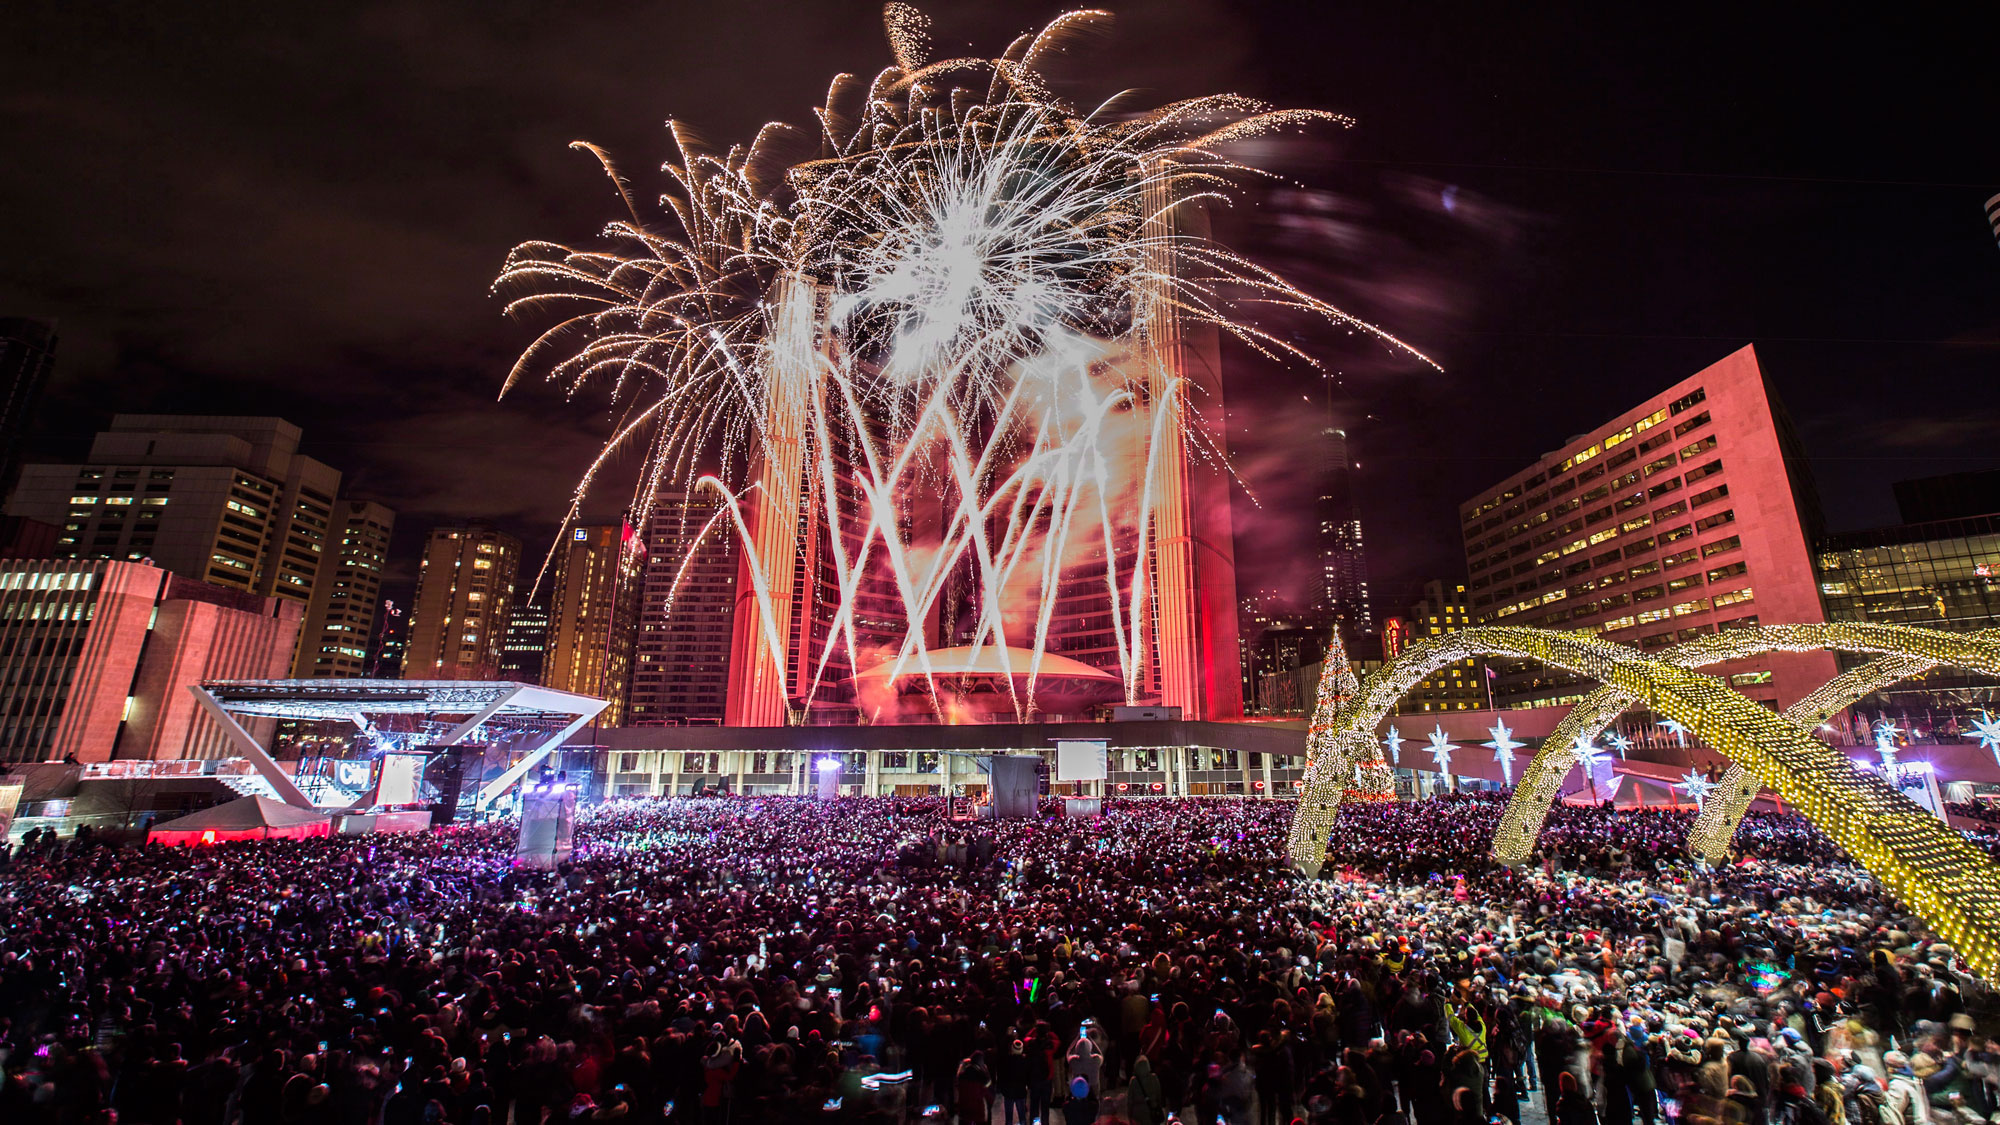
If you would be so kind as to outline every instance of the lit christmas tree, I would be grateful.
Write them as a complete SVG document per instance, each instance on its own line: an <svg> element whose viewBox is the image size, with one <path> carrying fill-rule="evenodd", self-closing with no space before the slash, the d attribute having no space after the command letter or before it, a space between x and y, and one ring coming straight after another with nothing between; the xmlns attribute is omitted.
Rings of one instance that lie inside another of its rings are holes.
<svg viewBox="0 0 2000 1125"><path fill-rule="evenodd" d="M1308 748L1315 756L1325 748L1321 745L1337 725L1339 716L1359 695L1360 686L1337 626L1332 631L1324 658L1315 707L1308 733ZM1372 741L1366 757L1356 765L1354 783L1344 790L1344 799L1372 801L1395 799L1394 774Z"/></svg>

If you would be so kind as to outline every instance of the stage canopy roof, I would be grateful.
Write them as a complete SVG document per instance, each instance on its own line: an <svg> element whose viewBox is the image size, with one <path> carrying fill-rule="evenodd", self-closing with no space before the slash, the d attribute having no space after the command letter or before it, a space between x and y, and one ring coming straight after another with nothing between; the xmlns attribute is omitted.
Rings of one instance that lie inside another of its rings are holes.
<svg viewBox="0 0 2000 1125"><path fill-rule="evenodd" d="M510 681L443 681L376 679L209 680L200 686L225 710L239 715L314 720L348 720L363 725L369 716L394 714L432 716L470 715L489 711L486 721L570 719L579 714L596 715L607 703L589 696Z"/></svg>
<svg viewBox="0 0 2000 1125"><path fill-rule="evenodd" d="M452 747L486 727L491 735L531 735L535 744L518 763L481 791L476 804L481 810L609 705L604 699L510 681L455 681L368 679L211 680L189 688L286 804L303 809L313 805L241 724L243 717L350 722L365 731L378 729L375 719L391 716L413 717L425 727L424 747Z"/></svg>

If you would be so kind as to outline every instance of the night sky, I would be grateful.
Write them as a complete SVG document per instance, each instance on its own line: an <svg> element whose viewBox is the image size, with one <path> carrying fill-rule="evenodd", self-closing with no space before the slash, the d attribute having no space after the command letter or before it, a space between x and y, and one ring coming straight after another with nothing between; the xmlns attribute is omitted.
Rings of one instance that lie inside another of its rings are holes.
<svg viewBox="0 0 2000 1125"><path fill-rule="evenodd" d="M1128 85L1162 100L1221 90L1352 114L1358 126L1244 150L1285 177L1258 187L1220 227L1240 248L1439 358L1444 375L1399 362L1356 336L1298 325L1299 338L1340 381L1243 362L1231 368L1231 443L1257 502L1241 496L1244 589L1304 579L1314 434L1332 412L1356 434L1372 565L1388 610L1427 576L1462 576L1454 506L1582 428L1751 342L1803 431L1835 529L1894 522L1891 479L1998 465L1993 377L2000 354L2000 254L1980 206L2000 185L2000 84L1991 60L1991 24L1971 7L1765 6L1177 3L1129 4L1097 50L1056 71L1061 90L1089 103ZM396 507L405 578L424 530L436 522L487 517L545 547L573 482L612 418L601 399L569 405L540 387L495 403L500 380L532 329L503 319L487 287L510 246L529 237L587 243L616 205L594 162L565 148L580 137L610 148L650 196L669 115L719 143L748 138L768 118L807 122L835 71L873 72L890 61L874 3L251 3L14 2L0 53L0 314L59 317L63 334L38 452L73 459L113 410L279 414L305 427L308 451L347 473L349 491ZM991 54L1061 9L1007 3L932 4L939 52Z"/></svg>

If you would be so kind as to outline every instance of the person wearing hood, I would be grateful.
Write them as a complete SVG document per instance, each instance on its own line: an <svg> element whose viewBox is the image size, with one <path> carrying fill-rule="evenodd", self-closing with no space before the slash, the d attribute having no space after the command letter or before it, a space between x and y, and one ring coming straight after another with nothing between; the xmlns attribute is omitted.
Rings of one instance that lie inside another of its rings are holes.
<svg viewBox="0 0 2000 1125"><path fill-rule="evenodd" d="M1158 1077L1153 1073L1150 1061L1142 1054L1134 1062L1132 1075L1127 1084L1125 1114L1136 1125L1162 1125L1167 1113L1163 1089Z"/></svg>
<svg viewBox="0 0 2000 1125"><path fill-rule="evenodd" d="M1093 1093L1099 1089L1102 1064L1102 1053L1093 1036L1094 1027L1091 1021L1087 1020L1079 1027L1076 1039L1070 1046L1066 1054L1068 1071L1072 1076L1084 1078Z"/></svg>
<svg viewBox="0 0 2000 1125"><path fill-rule="evenodd" d="M1781 1125L1832 1125L1831 1120L1806 1088L1804 1077L1794 1065L1785 1064L1775 1084L1773 1120Z"/></svg>
<svg viewBox="0 0 2000 1125"><path fill-rule="evenodd" d="M1556 1086L1557 1095L1550 1119L1552 1125L1600 1125L1599 1118L1591 1102L1574 1073L1566 1070L1559 1074Z"/></svg>
<svg viewBox="0 0 2000 1125"><path fill-rule="evenodd" d="M1000 1055L995 1071L995 1087L1004 1105L1004 1125L1029 1125L1028 1107L1029 1085L1029 1063L1024 1042L1016 1038L1010 1045L1007 1051Z"/></svg>

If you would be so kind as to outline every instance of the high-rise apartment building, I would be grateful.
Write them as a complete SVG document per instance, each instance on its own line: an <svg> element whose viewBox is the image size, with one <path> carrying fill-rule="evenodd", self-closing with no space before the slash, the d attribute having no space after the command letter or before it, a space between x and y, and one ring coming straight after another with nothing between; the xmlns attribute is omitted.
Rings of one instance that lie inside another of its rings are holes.
<svg viewBox="0 0 2000 1125"><path fill-rule="evenodd" d="M1463 505L1461 516L1474 621L1584 630L1650 653L1710 632L1746 625L1824 621L1811 549L1821 523L1813 485L1793 431L1749 346L1577 437ZM1778 653L1720 667L1746 695L1782 708L1836 674L1834 657L1823 653ZM1523 662L1496 660L1495 697L1502 707L1568 703L1590 689L1588 683Z"/></svg>
<svg viewBox="0 0 2000 1125"><path fill-rule="evenodd" d="M402 662L402 679L493 679L500 669L506 632L514 606L521 555L520 540L481 523L433 529L428 537L420 565L419 581Z"/></svg>
<svg viewBox="0 0 2000 1125"><path fill-rule="evenodd" d="M672 493L659 496L646 528L640 607L626 725L692 725L721 723L725 716L737 570L734 525L709 526L719 504L713 493Z"/></svg>
<svg viewBox="0 0 2000 1125"><path fill-rule="evenodd" d="M4 500L18 479L26 439L53 367L57 336L54 322L17 318L0 318L0 502Z"/></svg>
<svg viewBox="0 0 2000 1125"><path fill-rule="evenodd" d="M109 429L96 435L86 464L27 464L6 511L61 527L57 550L59 558L146 560L173 573L237 590L310 604L327 548L341 473L297 451L302 432L288 421L268 417L116 415Z"/></svg>
<svg viewBox="0 0 2000 1125"><path fill-rule="evenodd" d="M1433 580L1425 584L1423 597L1409 608L1406 615L1386 618L1382 623L1381 635L1385 659L1392 659L1413 644L1463 630L1472 623L1465 584ZM1468 658L1439 669L1407 692L1399 706L1406 712L1477 710L1488 706L1484 665L1478 658Z"/></svg>
<svg viewBox="0 0 2000 1125"><path fill-rule="evenodd" d="M201 710L189 687L204 680L280 678L290 669L303 610L295 601L228 590L134 562L70 560L0 561L0 762L39 762L74 757L78 762L220 757L232 748L223 730Z"/></svg>
<svg viewBox="0 0 2000 1125"><path fill-rule="evenodd" d="M542 682L544 664L549 638L550 612L546 605L522 604L515 607L508 624L502 650L499 679L537 685Z"/></svg>
<svg viewBox="0 0 2000 1125"><path fill-rule="evenodd" d="M1349 636L1373 633L1375 626L1370 597L1363 530L1358 495L1354 481L1354 467L1345 430L1329 427L1321 435L1327 447L1326 474L1317 506L1318 539L1321 568L1318 608L1325 618L1339 623Z"/></svg>
<svg viewBox="0 0 2000 1125"><path fill-rule="evenodd" d="M326 551L301 632L299 650L292 675L301 678L359 678L368 673L369 653L381 600L381 588L394 522L394 513L381 504L368 501L344 500L335 502Z"/></svg>
<svg viewBox="0 0 2000 1125"><path fill-rule="evenodd" d="M606 725L618 726L624 721L626 693L629 689L634 627L639 615L638 577L643 550L627 524L574 527L558 545L549 604L549 639L543 666L542 686L608 699L609 705L599 718Z"/></svg>

